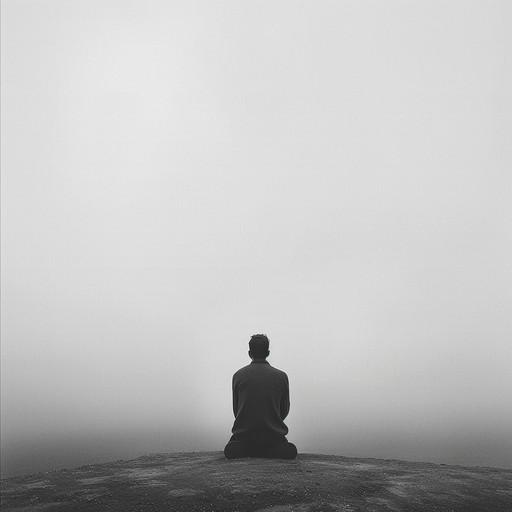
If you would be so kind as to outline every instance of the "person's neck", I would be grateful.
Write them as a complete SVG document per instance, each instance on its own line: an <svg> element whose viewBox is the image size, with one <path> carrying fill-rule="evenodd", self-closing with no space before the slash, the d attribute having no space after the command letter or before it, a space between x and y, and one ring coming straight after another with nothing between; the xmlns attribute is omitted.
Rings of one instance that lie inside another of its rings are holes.
<svg viewBox="0 0 512 512"><path fill-rule="evenodd" d="M266 358L253 358L252 361L254 363L267 363Z"/></svg>

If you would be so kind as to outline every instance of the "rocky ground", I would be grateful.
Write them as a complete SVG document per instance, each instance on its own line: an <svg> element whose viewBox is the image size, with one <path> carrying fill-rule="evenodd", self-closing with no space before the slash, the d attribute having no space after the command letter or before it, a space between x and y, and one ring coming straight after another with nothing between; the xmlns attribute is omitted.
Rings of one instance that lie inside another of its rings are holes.
<svg viewBox="0 0 512 512"><path fill-rule="evenodd" d="M361 459L301 453L295 461L283 461L259 459L226 460L221 452L201 452L152 455L133 460L85 466L75 469L54 471L1 480L1 512L42 511L55 512L92 511L261 511L283 512L364 511L477 511L512 512L512 470L439 465L391 460Z"/></svg>

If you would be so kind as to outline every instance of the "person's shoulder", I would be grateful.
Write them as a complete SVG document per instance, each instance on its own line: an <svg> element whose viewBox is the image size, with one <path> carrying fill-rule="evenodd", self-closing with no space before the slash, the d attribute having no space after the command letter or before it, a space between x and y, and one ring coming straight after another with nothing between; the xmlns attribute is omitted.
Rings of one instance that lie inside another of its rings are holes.
<svg viewBox="0 0 512 512"><path fill-rule="evenodd" d="M250 364L241 368L237 371L234 373L233 378L235 378L241 375L247 371L250 367L251 366Z"/></svg>
<svg viewBox="0 0 512 512"><path fill-rule="evenodd" d="M269 364L269 365L271 369L275 374L280 376L283 378L288 379L288 377L286 373L284 371L277 368Z"/></svg>

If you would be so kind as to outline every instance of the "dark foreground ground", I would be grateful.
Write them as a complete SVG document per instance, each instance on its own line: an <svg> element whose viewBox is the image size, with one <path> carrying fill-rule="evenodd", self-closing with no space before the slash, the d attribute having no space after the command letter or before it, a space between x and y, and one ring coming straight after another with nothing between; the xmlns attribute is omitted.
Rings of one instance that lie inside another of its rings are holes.
<svg viewBox="0 0 512 512"><path fill-rule="evenodd" d="M278 512L369 511L473 511L512 512L512 470L489 468L475 468L406 462L394 460L362 459L300 453L295 461L252 459L227 461L221 452L202 452L153 455L132 460L85 466L76 469L55 471L1 480L2 497L1 512L22 511L72 512L77 511L268 511Z"/></svg>

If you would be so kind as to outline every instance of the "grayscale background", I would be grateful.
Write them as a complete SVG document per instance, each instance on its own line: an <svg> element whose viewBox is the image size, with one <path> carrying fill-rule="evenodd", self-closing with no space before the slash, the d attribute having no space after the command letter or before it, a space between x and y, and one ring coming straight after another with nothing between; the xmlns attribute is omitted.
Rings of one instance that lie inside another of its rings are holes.
<svg viewBox="0 0 512 512"><path fill-rule="evenodd" d="M291 385L290 439L303 452L512 467L512 25L512 2L505 0L373 0L329 1L1 0L2 169L2 277L1 402L2 476L118 459L156 452L223 449L232 427L231 375L248 362L247 343L252 333L267 333L271 341L271 364L288 372Z"/></svg>

